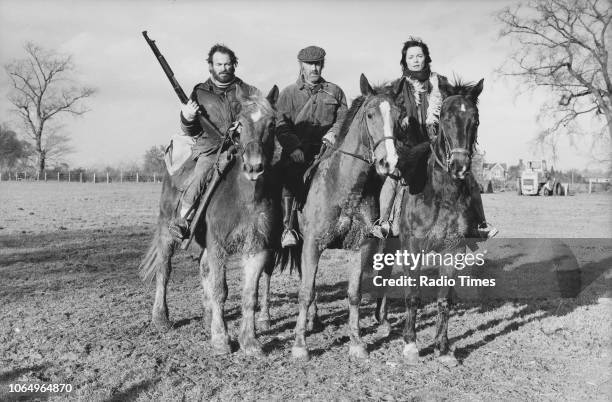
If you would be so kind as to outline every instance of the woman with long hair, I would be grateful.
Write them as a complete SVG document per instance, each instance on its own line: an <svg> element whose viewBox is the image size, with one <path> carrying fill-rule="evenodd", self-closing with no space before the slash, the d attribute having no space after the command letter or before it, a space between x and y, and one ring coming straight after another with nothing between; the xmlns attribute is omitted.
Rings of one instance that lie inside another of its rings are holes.
<svg viewBox="0 0 612 402"><path fill-rule="evenodd" d="M399 140L408 146L413 146L426 141L432 141L437 134L439 122L439 116L443 98L438 87L438 74L432 71L430 65L432 61L428 47L420 38L410 37L404 44L402 50L400 64L402 68L402 77L391 84L395 88L399 88L401 80L405 80L402 92L398 95L397 102L401 109L400 122L401 129ZM399 211L401 207L401 201L405 188L399 186L399 179L389 175L384 184L380 196L380 215L379 219L372 228L372 235L381 238L399 234ZM467 179L471 185L474 203L472 207L479 223L475 236L483 238L494 237L499 231L486 223L480 192L480 187L471 174Z"/></svg>

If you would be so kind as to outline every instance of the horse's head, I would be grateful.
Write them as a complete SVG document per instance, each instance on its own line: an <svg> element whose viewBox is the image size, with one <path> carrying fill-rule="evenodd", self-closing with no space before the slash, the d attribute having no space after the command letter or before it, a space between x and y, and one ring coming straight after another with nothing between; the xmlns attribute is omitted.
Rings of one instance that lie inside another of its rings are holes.
<svg viewBox="0 0 612 402"><path fill-rule="evenodd" d="M272 156L274 143L273 132L275 120L275 115L273 107L278 97L278 87L275 85L271 90L267 97L259 96L253 96L247 97L239 87L237 87L236 95L241 104L242 108L237 120L238 124L237 130L239 133L238 141L242 160L242 169L243 173L248 180L255 181L263 173L266 166L270 163Z"/></svg>
<svg viewBox="0 0 612 402"><path fill-rule="evenodd" d="M360 86L361 92L364 98L363 109L365 123L367 130L367 141L376 170L378 174L383 175L391 173L395 170L398 160L398 155L396 151L394 139L394 128L399 115L399 110L395 105L393 97L391 94L380 91L376 92L370 85L366 77L362 74L360 78Z"/></svg>
<svg viewBox="0 0 612 402"><path fill-rule="evenodd" d="M466 172L470 169L474 146L476 142L479 119L477 104L479 96L483 88L483 78L476 85L457 82L451 85L445 77L439 77L439 88L444 100L441 106L439 133L433 144L435 157L443 156L447 170L453 178L463 180Z"/></svg>

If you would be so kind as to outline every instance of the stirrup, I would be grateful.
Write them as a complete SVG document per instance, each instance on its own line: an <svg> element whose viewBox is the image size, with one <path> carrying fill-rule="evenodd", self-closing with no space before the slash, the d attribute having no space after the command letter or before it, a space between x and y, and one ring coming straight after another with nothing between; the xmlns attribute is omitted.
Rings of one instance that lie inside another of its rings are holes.
<svg viewBox="0 0 612 402"><path fill-rule="evenodd" d="M189 223L183 218L179 218L169 222L168 229L172 237L177 241L181 241L189 237L190 233L189 228Z"/></svg>
<svg viewBox="0 0 612 402"><path fill-rule="evenodd" d="M477 231L480 237L485 239L489 239L494 237L499 233L498 229L494 227L489 225L486 222L478 226Z"/></svg>
<svg viewBox="0 0 612 402"><path fill-rule="evenodd" d="M296 246L298 243L299 239L299 235L297 231L293 229L288 229L287 227L283 233L281 239L281 245L283 248Z"/></svg>
<svg viewBox="0 0 612 402"><path fill-rule="evenodd" d="M372 236L383 240L387 238L389 235L391 231L391 223L388 221L381 221L380 219L376 221L375 220L374 224L371 229L370 234Z"/></svg>

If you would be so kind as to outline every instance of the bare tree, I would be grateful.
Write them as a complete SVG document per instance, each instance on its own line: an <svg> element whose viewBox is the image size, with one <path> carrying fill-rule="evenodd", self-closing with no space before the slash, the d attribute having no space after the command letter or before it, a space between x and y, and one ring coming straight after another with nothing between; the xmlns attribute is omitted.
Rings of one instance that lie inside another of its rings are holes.
<svg viewBox="0 0 612 402"><path fill-rule="evenodd" d="M52 50L46 50L33 43L29 42L24 47L27 54L26 58L14 60L4 67L11 80L12 86L9 96L10 102L16 107L15 111L23 122L28 137L32 142L37 158L37 168L39 172L43 171L48 158L64 155L71 150L67 143L69 137L58 132L60 126L51 124L62 114L70 114L76 116L82 115L88 111L82 100L91 96L96 92L93 88L82 86L74 82L73 78L75 69L71 56L62 55Z"/></svg>
<svg viewBox="0 0 612 402"><path fill-rule="evenodd" d="M589 131L577 127L579 122L584 126L599 122L597 133L599 137L609 143L612 136L612 82L610 76L608 45L612 15L609 0L532 0L513 8L505 8L496 15L503 25L500 35L515 41L515 50L500 70L501 74L519 78L522 85L530 90L545 88L555 96L541 108L541 117L549 120L549 127L536 138L540 144L547 144L554 149L556 141L560 134L578 135L585 139Z"/></svg>

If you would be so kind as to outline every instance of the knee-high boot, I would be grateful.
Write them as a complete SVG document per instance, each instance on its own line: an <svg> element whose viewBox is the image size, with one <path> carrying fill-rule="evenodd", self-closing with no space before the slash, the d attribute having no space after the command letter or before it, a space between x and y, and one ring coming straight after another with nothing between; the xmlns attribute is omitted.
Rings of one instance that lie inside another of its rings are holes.
<svg viewBox="0 0 612 402"><path fill-rule="evenodd" d="M283 217L284 231L281 238L281 244L283 248L287 247L296 246L298 242L298 234L294 227L295 212L294 197L289 197L285 196L287 197L283 197Z"/></svg>

